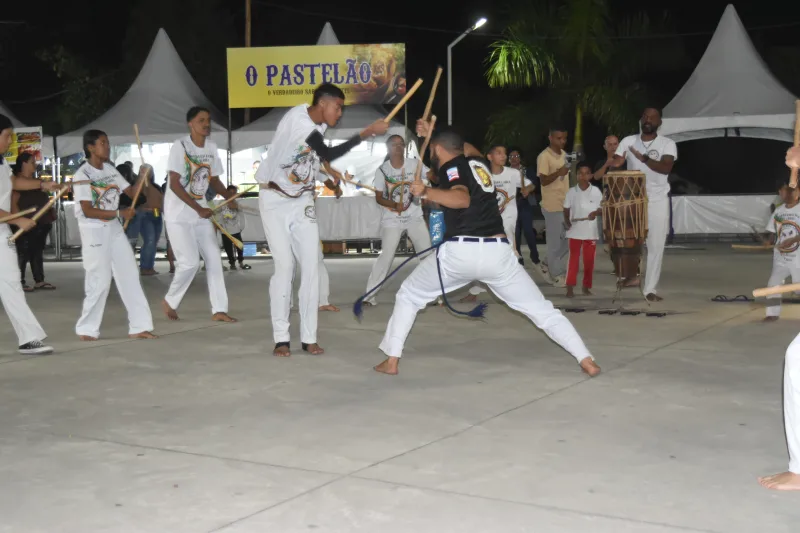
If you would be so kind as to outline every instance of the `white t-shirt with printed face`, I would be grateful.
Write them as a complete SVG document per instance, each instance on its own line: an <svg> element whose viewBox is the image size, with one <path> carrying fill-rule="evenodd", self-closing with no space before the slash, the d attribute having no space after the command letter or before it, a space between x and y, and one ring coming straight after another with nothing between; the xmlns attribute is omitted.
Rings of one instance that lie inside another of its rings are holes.
<svg viewBox="0 0 800 533"><path fill-rule="evenodd" d="M196 146L192 141L190 135L178 140L172 145L168 160L168 171L177 173L180 177L180 184L195 201L202 207L207 207L206 193L209 186L211 177L218 177L224 173L224 168L218 154L217 144L207 139L203 147ZM168 185L164 200L164 220L174 222L193 222L201 219L196 211L177 196Z"/></svg>
<svg viewBox="0 0 800 533"><path fill-rule="evenodd" d="M495 185L495 192L500 213L504 220L517 219L516 191L521 185L521 174L519 170L508 167L504 167L501 173L491 175ZM525 178L524 183L526 188L531 185L531 181Z"/></svg>
<svg viewBox="0 0 800 533"><path fill-rule="evenodd" d="M672 156L676 162L678 160L676 143L667 137L658 135L652 141L643 142L640 135L632 135L624 138L620 143L615 154L616 155L625 157L628 171L640 171L646 175L646 191L649 200L659 200L667 198L670 190L667 174L658 173L651 169L644 163L634 156L630 149L630 147L656 161L660 161L663 156Z"/></svg>
<svg viewBox="0 0 800 533"><path fill-rule="evenodd" d="M602 200L602 194L598 188L591 185L588 186L586 190L582 190L578 184L576 186L569 189L564 204L564 208L570 210L570 218L573 220L584 218L588 218L591 213L596 211L600 208ZM567 238L579 240L597 240L599 237L598 225L596 220L577 221L573 222L570 228L566 233Z"/></svg>
<svg viewBox="0 0 800 533"><path fill-rule="evenodd" d="M787 247L780 246L780 243L800 235L800 203L789 209L784 205L779 206L771 216L766 227L766 231L772 233L776 233L776 241L777 245L774 251L774 261L790 266L800 266L800 253L798 250L800 243L796 243Z"/></svg>
<svg viewBox="0 0 800 533"><path fill-rule="evenodd" d="M375 173L374 186L383 199L395 202L400 202L402 197L405 210L400 214L381 206L383 212L381 223L382 227L393 227L404 226L423 216L419 198L413 198L410 192L410 186L416 171L418 160L406 158L401 168L394 168L388 159L381 165ZM423 163L422 174L422 179L427 183L426 177L428 169Z"/></svg>
<svg viewBox="0 0 800 533"><path fill-rule="evenodd" d="M11 202L13 191L13 184L11 176L12 175L11 168L7 162L4 159L0 164L0 210L11 212ZM2 223L0 226L0 233L10 233L10 229L8 223Z"/></svg>
<svg viewBox="0 0 800 533"><path fill-rule="evenodd" d="M254 178L261 183L273 182L288 194L295 195L305 188L312 192L322 162L316 152L309 147L306 140L313 131L319 131L323 136L327 128L326 124L316 125L308 114L309 104L302 104L289 110L281 120L276 131L266 159L259 167Z"/></svg>
<svg viewBox="0 0 800 533"><path fill-rule="evenodd" d="M98 169L88 163L84 163L73 176L73 182L88 181L92 183L75 185L73 189L74 193L74 204L75 214L79 225L90 226L106 226L113 223L119 223L118 219L106 220L86 217L81 206L81 201L90 201L93 208L114 211L118 209L120 196L130 185L116 169L112 164L104 163L103 168Z"/></svg>

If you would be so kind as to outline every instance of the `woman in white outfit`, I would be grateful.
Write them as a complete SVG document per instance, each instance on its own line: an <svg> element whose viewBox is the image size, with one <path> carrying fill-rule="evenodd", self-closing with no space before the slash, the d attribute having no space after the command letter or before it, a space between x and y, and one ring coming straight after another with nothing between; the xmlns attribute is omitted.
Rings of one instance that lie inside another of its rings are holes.
<svg viewBox="0 0 800 533"><path fill-rule="evenodd" d="M82 246L82 262L85 272L85 296L81 315L76 325L76 333L83 341L94 341L98 339L106 302L113 279L128 314L129 324L129 337L139 339L154 339L152 315L140 282L139 272L133 252L123 228L123 221L131 219L135 214L135 208L119 209L120 195L124 193L132 198L135 194L135 187L130 185L109 161L110 145L107 135L99 130L87 130L83 136L83 146L87 160L73 176L75 206ZM147 179L146 172L140 172L140 179Z"/></svg>

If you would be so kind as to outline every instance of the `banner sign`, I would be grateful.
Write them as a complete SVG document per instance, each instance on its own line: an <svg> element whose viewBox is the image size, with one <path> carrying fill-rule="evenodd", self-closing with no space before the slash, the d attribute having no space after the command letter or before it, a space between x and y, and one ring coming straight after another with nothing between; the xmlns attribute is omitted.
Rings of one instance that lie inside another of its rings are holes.
<svg viewBox="0 0 800 533"><path fill-rule="evenodd" d="M402 98L406 91L405 64L405 44L367 44L363 45L334 45L250 48L228 48L227 53L229 108L290 107L311 101L314 89L322 83L331 83L340 87L346 95L345 104L390 104Z"/></svg>
<svg viewBox="0 0 800 533"><path fill-rule="evenodd" d="M42 127L22 127L13 129L12 137L12 141L8 151L2 156L10 163L14 163L20 153L30 153L34 155L37 162L43 161L42 152Z"/></svg>

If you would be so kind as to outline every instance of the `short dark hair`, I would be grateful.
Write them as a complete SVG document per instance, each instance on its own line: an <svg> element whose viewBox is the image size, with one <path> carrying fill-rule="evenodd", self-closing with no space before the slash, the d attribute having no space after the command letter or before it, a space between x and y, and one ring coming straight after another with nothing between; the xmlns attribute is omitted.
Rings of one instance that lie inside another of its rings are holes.
<svg viewBox="0 0 800 533"><path fill-rule="evenodd" d="M649 109L651 109L657 112L660 118L662 117L662 113L660 108L656 106L647 106L643 109L643 113Z"/></svg>
<svg viewBox="0 0 800 533"><path fill-rule="evenodd" d="M105 136L107 137L106 133L100 130L96 129L91 129L84 132L82 141L84 150L85 156L87 160L92 156L88 148L88 147L94 145L100 137Z"/></svg>
<svg viewBox="0 0 800 533"><path fill-rule="evenodd" d="M132 185L135 184L135 179L132 168L126 162L117 166L116 169L128 183Z"/></svg>
<svg viewBox="0 0 800 533"><path fill-rule="evenodd" d="M549 129L549 134L552 134L556 132L566 132L568 131L566 127L564 125L560 124L553 124Z"/></svg>
<svg viewBox="0 0 800 533"><path fill-rule="evenodd" d="M226 187L226 190L238 190L238 187L236 185L232 184L231 184Z"/></svg>
<svg viewBox="0 0 800 533"><path fill-rule="evenodd" d="M6 129L13 129L13 125L9 117L8 117L4 115L0 114L0 131L2 131Z"/></svg>
<svg viewBox="0 0 800 533"><path fill-rule="evenodd" d="M200 106L193 106L187 111L186 116L186 123L191 122L195 118L202 112L207 112L210 116L210 109Z"/></svg>
<svg viewBox="0 0 800 533"><path fill-rule="evenodd" d="M506 148L506 146L502 144L496 143L490 145L486 152L487 155L491 153L496 149L502 147L502 148Z"/></svg>
<svg viewBox="0 0 800 533"><path fill-rule="evenodd" d="M464 149L464 139L460 134L451 128L443 128L434 132L431 138L430 145L437 144L446 150L453 153L463 153Z"/></svg>
<svg viewBox="0 0 800 533"><path fill-rule="evenodd" d="M338 98L344 100L345 98L344 92L338 86L328 83L323 83L315 89L313 94L312 105L317 105L322 98L329 97Z"/></svg>
<svg viewBox="0 0 800 533"><path fill-rule="evenodd" d="M576 171L581 168L589 168L590 172L593 172L593 168L591 164L588 163L588 161L582 161L576 164Z"/></svg>
<svg viewBox="0 0 800 533"><path fill-rule="evenodd" d="M513 147L509 147L507 151L509 155L513 152L517 152L522 158L524 155L523 151L520 148L511 146Z"/></svg>
<svg viewBox="0 0 800 533"><path fill-rule="evenodd" d="M32 159L35 160L35 156L29 152L23 152L17 156L17 158L12 168L12 173L17 176L22 170L22 165Z"/></svg>
<svg viewBox="0 0 800 533"><path fill-rule="evenodd" d="M386 141L386 144L389 145L394 138L399 138L403 143L405 146L405 140L402 135L397 134L393 134L388 137Z"/></svg>

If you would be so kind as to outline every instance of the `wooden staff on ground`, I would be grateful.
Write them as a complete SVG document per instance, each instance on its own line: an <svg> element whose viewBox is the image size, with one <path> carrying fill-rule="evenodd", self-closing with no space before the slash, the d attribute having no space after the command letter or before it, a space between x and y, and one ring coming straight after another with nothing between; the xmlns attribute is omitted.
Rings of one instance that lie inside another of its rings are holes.
<svg viewBox="0 0 800 533"><path fill-rule="evenodd" d="M769 251L774 249L774 246L770 244L756 244L752 245L748 244L732 244L731 247L735 250L760 251Z"/></svg>
<svg viewBox="0 0 800 533"><path fill-rule="evenodd" d="M57 200L70 189L70 185L65 185L40 209L31 218L32 222L36 222L49 211ZM21 228L9 238L9 242L13 242L26 231Z"/></svg>
<svg viewBox="0 0 800 533"><path fill-rule="evenodd" d="M800 284L796 283L795 284L781 285L772 287L756 289L752 293L754 297L760 297L800 291Z"/></svg>
<svg viewBox="0 0 800 533"><path fill-rule="evenodd" d="M394 117L402 108L421 85L423 81L420 77L417 81L401 100L397 103L393 110L384 118L384 122L389 123Z"/></svg>

